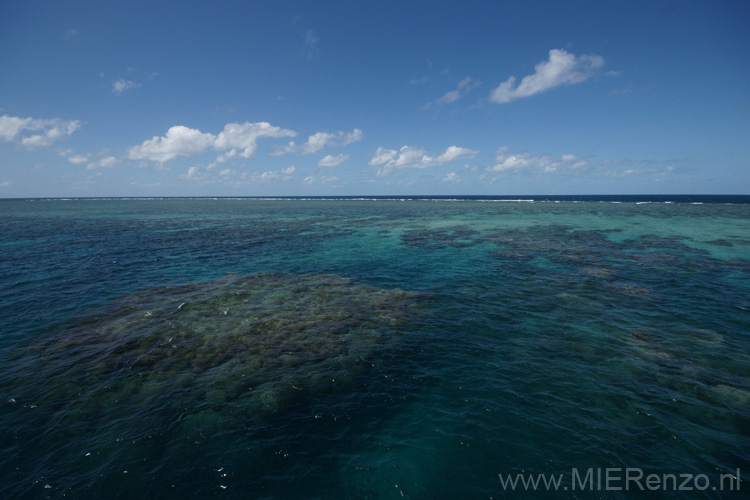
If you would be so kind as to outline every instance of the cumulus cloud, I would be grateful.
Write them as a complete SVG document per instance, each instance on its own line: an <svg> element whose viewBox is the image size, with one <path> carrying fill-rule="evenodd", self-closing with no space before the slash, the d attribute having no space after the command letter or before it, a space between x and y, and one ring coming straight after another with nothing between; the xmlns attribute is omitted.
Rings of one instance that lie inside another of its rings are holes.
<svg viewBox="0 0 750 500"><path fill-rule="evenodd" d="M41 147L49 146L54 142L65 138L77 130L82 124L80 121L74 120L65 121L60 119L34 119L29 117L25 118L4 115L0 117L0 135L6 142L18 142L23 146L30 149Z"/></svg>
<svg viewBox="0 0 750 500"><path fill-rule="evenodd" d="M454 172L449 172L442 180L442 182L455 182L457 183L461 181L460 177Z"/></svg>
<svg viewBox="0 0 750 500"><path fill-rule="evenodd" d="M126 90L137 88L141 87L141 84L128 80L123 79L119 79L112 83L112 93L116 95L120 95Z"/></svg>
<svg viewBox="0 0 750 500"><path fill-rule="evenodd" d="M234 149L243 150L238 154L243 158L251 158L254 154L257 148L257 139L263 137L279 138L286 137L293 137L297 134L294 131L274 126L267 122L262 122L254 123L246 122L242 124L235 123L227 124L222 132L219 133L215 141L214 148L218 150L229 149Z"/></svg>
<svg viewBox="0 0 750 500"><path fill-rule="evenodd" d="M341 131L335 133L319 132L309 136L305 143L298 145L292 142L285 146L278 146L272 149L269 154L276 156L292 153L298 153L303 155L315 153L326 147L333 146L337 146L342 147L361 140L363 137L363 131L355 127L353 131L348 133Z"/></svg>
<svg viewBox="0 0 750 500"><path fill-rule="evenodd" d="M490 100L499 104L507 103L519 98L531 96L562 85L568 85L583 82L595 74L597 70L604 65L604 59L597 55L585 55L577 56L561 49L554 49L549 51L549 60L538 63L535 67L535 73L524 77L516 87L516 79L513 75L492 91L490 95Z"/></svg>
<svg viewBox="0 0 750 500"><path fill-rule="evenodd" d="M398 151L379 147L370 161L368 165L381 167L376 172L376 176L384 176L396 170L410 168L414 168L418 169L439 166L461 158L471 158L477 155L479 151L456 146L451 146L441 153L435 156L427 155L424 149L410 146L404 146Z"/></svg>
<svg viewBox="0 0 750 500"><path fill-rule="evenodd" d="M144 159L162 163L180 156L189 156L203 152L216 141L216 137L209 133L204 133L199 130L181 126L173 126L167 132L165 136L161 137L155 136L151 139L145 141L140 145L129 148L127 152L129 158L135 160Z"/></svg>
<svg viewBox="0 0 750 500"><path fill-rule="evenodd" d="M318 161L317 165L324 167L336 167L340 165L344 162L349 159L349 155L340 154L336 156L327 155Z"/></svg>
<svg viewBox="0 0 750 500"><path fill-rule="evenodd" d="M246 122L242 124L236 123L227 124L222 131L217 135L182 126L172 126L163 137L155 136L151 139L145 141L140 145L129 148L127 154L130 159L144 159L162 163L180 156L190 156L201 153L211 147L217 150L230 150L218 157L215 163L222 163L236 156L244 158L252 158L257 148L257 140L262 137L292 137L297 134L293 131L270 125L266 122L252 123Z"/></svg>
<svg viewBox="0 0 750 500"><path fill-rule="evenodd" d="M562 172L578 171L590 168L589 162L577 156L566 154L557 158L545 155L541 156L531 153L525 152L511 153L508 147L501 147L496 152L494 165L487 168L488 171L495 172L528 173L532 175Z"/></svg>

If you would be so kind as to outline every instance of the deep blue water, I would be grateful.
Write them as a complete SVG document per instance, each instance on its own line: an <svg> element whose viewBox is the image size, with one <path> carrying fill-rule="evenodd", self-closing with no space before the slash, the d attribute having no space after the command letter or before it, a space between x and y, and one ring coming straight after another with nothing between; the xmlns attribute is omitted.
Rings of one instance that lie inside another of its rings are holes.
<svg viewBox="0 0 750 500"><path fill-rule="evenodd" d="M0 201L0 427L0 495L10 498L485 498L623 498L630 497L729 498L750 492L750 197L746 196L522 197L381 197L325 199L110 199ZM638 481L623 481L627 469L635 476L690 475L692 490L638 491ZM519 473L562 478L559 491L505 491L502 479ZM608 490L594 479L609 467L612 487L630 487L630 491ZM739 469L742 493L728 491Z"/></svg>

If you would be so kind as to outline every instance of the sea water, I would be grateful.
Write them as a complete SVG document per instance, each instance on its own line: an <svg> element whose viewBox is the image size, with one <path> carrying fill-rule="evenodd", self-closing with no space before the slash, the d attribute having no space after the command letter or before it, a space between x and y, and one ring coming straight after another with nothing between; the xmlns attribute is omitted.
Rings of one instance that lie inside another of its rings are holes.
<svg viewBox="0 0 750 500"><path fill-rule="evenodd" d="M625 498L631 496L717 498L748 494L750 474L750 205L747 197L441 198L393 199L206 199L0 200L0 495L10 498L252 498L484 499L511 496L543 498Z"/></svg>

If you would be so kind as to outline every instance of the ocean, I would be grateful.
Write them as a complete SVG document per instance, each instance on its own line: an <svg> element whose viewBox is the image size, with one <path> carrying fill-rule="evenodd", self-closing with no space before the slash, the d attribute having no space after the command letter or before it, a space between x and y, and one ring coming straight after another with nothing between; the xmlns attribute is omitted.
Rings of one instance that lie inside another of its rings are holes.
<svg viewBox="0 0 750 500"><path fill-rule="evenodd" d="M0 200L0 495L6 498L457 499L526 498L726 498L747 496L750 477L750 196L521 196L511 197L213 198Z"/></svg>

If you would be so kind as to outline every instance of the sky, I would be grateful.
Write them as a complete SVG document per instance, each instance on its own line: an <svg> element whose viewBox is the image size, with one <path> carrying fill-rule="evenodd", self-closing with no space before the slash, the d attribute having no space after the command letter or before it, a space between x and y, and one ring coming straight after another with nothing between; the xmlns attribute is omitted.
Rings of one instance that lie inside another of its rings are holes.
<svg viewBox="0 0 750 500"><path fill-rule="evenodd" d="M0 198L132 196L546 195L585 194L750 194L750 2L745 0L551 1L239 1L235 2L0 0Z"/></svg>

